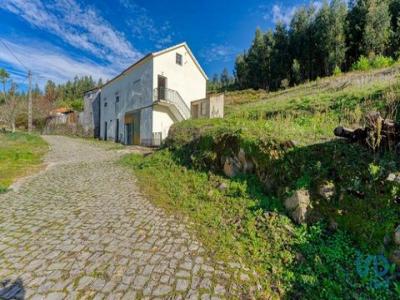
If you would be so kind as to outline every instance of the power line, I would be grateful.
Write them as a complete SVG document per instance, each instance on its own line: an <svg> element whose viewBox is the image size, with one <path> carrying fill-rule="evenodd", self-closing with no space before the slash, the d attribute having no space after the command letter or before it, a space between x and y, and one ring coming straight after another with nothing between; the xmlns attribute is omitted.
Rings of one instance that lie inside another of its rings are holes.
<svg viewBox="0 0 400 300"><path fill-rule="evenodd" d="M14 53L4 41L0 38L0 41L4 46L10 53L21 65L29 74L29 70L22 62Z"/></svg>

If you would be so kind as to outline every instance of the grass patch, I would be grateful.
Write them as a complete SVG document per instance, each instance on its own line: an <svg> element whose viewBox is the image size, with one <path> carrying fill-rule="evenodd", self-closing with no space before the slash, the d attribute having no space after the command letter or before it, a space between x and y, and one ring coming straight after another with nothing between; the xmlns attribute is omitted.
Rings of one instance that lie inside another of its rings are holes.
<svg viewBox="0 0 400 300"><path fill-rule="evenodd" d="M143 190L160 206L176 214L188 217L195 225L198 236L207 248L221 259L229 261L240 261L256 270L259 275L258 279L263 287L263 291L253 297L262 298L343 299L344 294L349 299L392 299L399 296L394 290L394 280L387 289L371 287L370 281L360 278L356 270L357 248L347 233L341 230L331 232L323 221L312 225L294 226L284 211L280 200L264 193L262 186L255 176L240 176L231 180L209 172L196 170L177 162L174 153L168 150L162 150L148 156L130 155L123 158L122 164L133 169ZM226 188L220 189L222 183Z"/></svg>
<svg viewBox="0 0 400 300"><path fill-rule="evenodd" d="M30 172L38 168L42 161L42 157L48 149L48 145L40 136L19 132L13 133L0 133L0 192L4 192L11 185L13 181L19 177L25 176Z"/></svg>
<svg viewBox="0 0 400 300"><path fill-rule="evenodd" d="M146 157L132 155L124 158L123 163L133 169L144 190L161 206L188 217L194 222L196 231L206 247L222 258L234 261L242 261L256 270L264 290L257 297L270 297L294 299L400 299L399 278L393 265L385 275L378 275L371 260L362 260L363 254L374 256L384 254L387 258L396 247L392 241L385 243L399 224L400 208L400 184L385 180L389 173L397 173L400 169L400 161L394 152L373 152L358 144L350 144L334 137L333 130L338 125L353 127L363 125L363 115L370 111L380 111L383 116L399 120L396 108L400 100L400 83L396 74L398 67L371 71L367 73L357 72L321 79L292 88L271 93L263 91L239 91L226 93L226 115L224 119L189 120L173 125L164 149ZM295 226L287 216L282 204L284 199L300 188L308 189L313 207L312 217L308 225ZM252 160L258 171L251 175L240 174L231 180L221 175L224 158L237 154L241 147ZM328 201L319 195L319 188L325 181L335 185L335 196ZM365 263L366 273L360 272L360 261ZM218 188L222 183L227 187L222 190Z"/></svg>

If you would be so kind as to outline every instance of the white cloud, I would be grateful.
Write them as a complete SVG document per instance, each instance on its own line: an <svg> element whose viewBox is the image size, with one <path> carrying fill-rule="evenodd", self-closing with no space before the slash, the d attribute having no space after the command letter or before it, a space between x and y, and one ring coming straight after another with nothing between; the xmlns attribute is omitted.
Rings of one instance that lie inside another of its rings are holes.
<svg viewBox="0 0 400 300"><path fill-rule="evenodd" d="M147 9L130 0L120 0L121 5L129 12L129 17L126 21L127 26L131 31L133 36L137 38L141 39L145 38L155 43L155 48L160 49L170 45L175 35L168 21L161 22L161 24L157 24L153 18L150 15Z"/></svg>
<svg viewBox="0 0 400 300"><path fill-rule="evenodd" d="M286 25L289 25L296 11L297 7L295 6L287 8L286 7L282 7L279 5L275 4L272 9L272 20L275 25L279 22L281 22ZM269 14L264 17L265 19L269 19L271 17L270 14Z"/></svg>
<svg viewBox="0 0 400 300"><path fill-rule="evenodd" d="M3 39L13 52L24 64L28 64L34 76L35 82L39 82L39 86L43 86L46 81L50 79L57 83L61 83L73 78L77 75L79 76L90 75L96 80L100 78L104 79L110 79L117 74L117 70L112 67L99 65L90 60L85 60L72 57L67 55L60 49L50 45L29 41L23 41L16 43ZM17 74L11 77L18 82L26 82L26 77L18 76L23 70L20 64L10 52L4 47L0 47L0 60L6 64Z"/></svg>
<svg viewBox="0 0 400 300"><path fill-rule="evenodd" d="M74 0L53 0L49 1L35 0L3 0L2 8L21 17L32 25L38 28L51 33L59 37L64 41L74 47L85 50L99 58L104 59L118 66L123 67L140 58L143 55L133 47L121 32L119 32L92 7L83 7Z"/></svg>
<svg viewBox="0 0 400 300"><path fill-rule="evenodd" d="M208 63L216 61L225 62L229 61L229 60L237 54L237 50L233 47L226 45L211 44L210 47L208 47L202 51L201 50L200 56L204 58Z"/></svg>
<svg viewBox="0 0 400 300"><path fill-rule="evenodd" d="M268 20L272 19L272 22L275 24L281 22L287 26L291 24L290 23L294 15L299 8L299 6L284 7L278 4L274 4L272 8L272 12L273 13L269 12L264 15L264 20ZM323 4L322 1L314 1L310 4L315 7L315 12L318 12L321 8ZM263 9L267 8L264 6L262 6Z"/></svg>

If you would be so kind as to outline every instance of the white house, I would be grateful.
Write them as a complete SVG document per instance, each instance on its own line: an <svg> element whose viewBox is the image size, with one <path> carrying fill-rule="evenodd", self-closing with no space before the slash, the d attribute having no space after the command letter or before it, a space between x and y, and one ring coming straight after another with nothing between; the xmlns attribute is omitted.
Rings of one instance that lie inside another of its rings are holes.
<svg viewBox="0 0 400 300"><path fill-rule="evenodd" d="M170 126L174 123L190 118L190 107L192 101L206 98L206 83L208 78L186 43L183 43L158 52L150 53L108 82L101 88L100 103L100 138L128 144L157 145L167 137Z"/></svg>

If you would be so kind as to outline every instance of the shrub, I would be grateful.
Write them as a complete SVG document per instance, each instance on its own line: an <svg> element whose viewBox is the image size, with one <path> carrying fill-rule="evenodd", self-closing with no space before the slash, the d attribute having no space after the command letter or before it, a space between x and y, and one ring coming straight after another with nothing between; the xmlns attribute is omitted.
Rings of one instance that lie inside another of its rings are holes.
<svg viewBox="0 0 400 300"><path fill-rule="evenodd" d="M77 99L73 101L70 105L73 110L78 111L83 111L84 107L84 104L82 99Z"/></svg>
<svg viewBox="0 0 400 300"><path fill-rule="evenodd" d="M357 62L355 62L352 66L352 70L357 71L366 71L370 69L370 63L367 57L361 55Z"/></svg>
<svg viewBox="0 0 400 300"><path fill-rule="evenodd" d="M394 64L394 62L393 58L389 57L386 57L382 55L378 55L370 61L370 64L372 68L383 68L388 67Z"/></svg>
<svg viewBox="0 0 400 300"><path fill-rule="evenodd" d="M336 76L340 75L342 72L340 68L341 67L335 66L334 70L333 71L333 75Z"/></svg>

